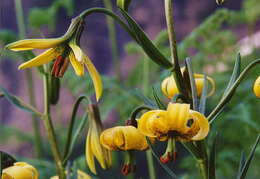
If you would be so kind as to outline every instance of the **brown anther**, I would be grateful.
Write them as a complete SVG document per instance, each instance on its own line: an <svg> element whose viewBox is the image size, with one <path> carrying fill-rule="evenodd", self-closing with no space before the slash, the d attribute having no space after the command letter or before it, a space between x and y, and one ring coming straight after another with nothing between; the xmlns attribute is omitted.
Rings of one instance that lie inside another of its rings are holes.
<svg viewBox="0 0 260 179"><path fill-rule="evenodd" d="M128 175L131 171L131 164L124 164L121 170L121 172L124 176Z"/></svg>
<svg viewBox="0 0 260 179"><path fill-rule="evenodd" d="M67 58L65 58L63 63L60 69L59 73L59 77L63 77L63 76L67 69L69 64L69 59Z"/></svg>
<svg viewBox="0 0 260 179"><path fill-rule="evenodd" d="M165 164L169 162L172 158L172 155L169 151L165 157L164 155L160 157L160 161Z"/></svg>
<svg viewBox="0 0 260 179"><path fill-rule="evenodd" d="M61 56L58 56L54 62L51 73L52 75L58 78L63 77L64 74L67 68L69 63L69 59L65 58L64 57L60 55Z"/></svg>

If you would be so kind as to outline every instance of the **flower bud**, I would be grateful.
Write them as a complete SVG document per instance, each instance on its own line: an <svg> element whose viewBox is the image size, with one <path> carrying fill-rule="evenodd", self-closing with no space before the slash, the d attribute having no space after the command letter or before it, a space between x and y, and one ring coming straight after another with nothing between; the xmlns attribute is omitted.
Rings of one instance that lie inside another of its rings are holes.
<svg viewBox="0 0 260 179"><path fill-rule="evenodd" d="M117 0L117 6L122 9L126 11L128 11L128 8L131 2L131 0Z"/></svg>
<svg viewBox="0 0 260 179"><path fill-rule="evenodd" d="M254 93L259 99L260 97L260 77L259 75L255 82L253 88Z"/></svg>
<svg viewBox="0 0 260 179"><path fill-rule="evenodd" d="M225 0L216 0L216 3L219 5L225 2Z"/></svg>
<svg viewBox="0 0 260 179"><path fill-rule="evenodd" d="M175 96L175 95L179 93L176 83L173 76L168 76L170 77L165 78L162 83L161 86L162 91L164 95L170 99ZM204 76L201 74L197 74L195 73L194 75L197 92L197 94L199 97L201 96L204 84ZM211 85L211 89L209 93L208 92L208 96L212 96L214 94L215 90L215 84L214 80L210 77L206 77L207 81L209 81Z"/></svg>
<svg viewBox="0 0 260 179"><path fill-rule="evenodd" d="M24 162L15 162L14 165L4 169L2 172L2 179L28 179L26 178L34 179L38 179L38 173L36 169L31 165L28 164Z"/></svg>

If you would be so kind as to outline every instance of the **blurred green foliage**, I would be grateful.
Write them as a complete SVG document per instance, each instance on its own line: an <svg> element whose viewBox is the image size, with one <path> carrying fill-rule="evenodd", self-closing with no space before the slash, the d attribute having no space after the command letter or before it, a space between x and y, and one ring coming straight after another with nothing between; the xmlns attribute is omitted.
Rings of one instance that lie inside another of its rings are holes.
<svg viewBox="0 0 260 179"><path fill-rule="evenodd" d="M200 72L209 69L213 69L209 75L214 78L217 84L217 91L215 95L208 100L207 111L211 111L214 107L222 95L231 75L234 62L239 49L237 43L240 37L231 29L239 28L239 24L248 27L248 35L252 34L255 23L260 20L260 7L259 0L244 0L241 10L237 11L226 9L219 9L214 12L206 19L186 37L179 43L178 48L179 58L182 60L188 57L192 57L193 65L196 72ZM230 104L212 125L211 134L208 141L212 141L217 131L219 135L217 147L217 169L216 173L218 178L234 178L238 168L241 152L244 151L248 154L250 149L254 142L256 137L260 130L259 111L260 101L256 99L252 92L252 87L253 81L259 73L255 68L238 89ZM112 76L102 76L104 87L104 95L100 105L101 114L104 121L108 126L119 124L123 125L125 120L130 116L132 110L143 103L142 99L135 93L141 93L146 95L152 99L152 88L144 89L143 81L146 81L150 87L154 86L159 93L159 97L166 102L166 99L160 91L160 84L163 78L170 74L169 72L161 70L158 66L147 59L142 50L135 42L126 43L125 49L128 55L137 55L138 60L128 75L123 81L119 82ZM49 7L39 8L31 8L28 17L28 29L36 30L41 28L46 24L50 31L54 31L57 17L57 13L60 8L64 8L69 16L72 15L74 8L72 0L55 0ZM61 85L67 87L76 98L81 93L86 93L91 96L94 92L92 84L88 75L81 78L76 77L70 68L61 81ZM6 143L11 137L16 136L16 140L32 142L32 134L23 132L16 128L8 126L0 126L1 134L1 138L0 143ZM194 168L195 160L190 156L185 154L180 158L180 162L175 168L181 169L182 178L198 178L197 168ZM30 162L38 168L43 178L49 177L54 174L54 166L51 162L40 159L20 159ZM157 36L154 41L155 44L165 56L170 57L167 33L164 29ZM73 156L77 167L86 170L84 151L84 146L85 134L82 134L81 141L77 143L76 147L81 153L77 153ZM257 162L260 160L260 151L258 147L256 151L255 159L250 167L248 174L248 179L254 179L260 176L259 166ZM0 29L0 44L7 44L17 39L16 34L8 30ZM114 154L114 165L112 170L107 172L116 177L120 166L120 162L116 162L122 157L121 154ZM260 53L256 49L251 55L242 58L242 62L243 66L260 57ZM7 57L17 59L23 59L24 57L17 58L15 54L3 51L1 54ZM59 126L58 130L61 134L66 128L66 126ZM65 137L60 135L59 139L61 144L65 143ZM225 67L224 71L220 71L218 66L221 64ZM49 158L50 151L46 148L46 152L45 157ZM104 172L99 169L101 178L105 176ZM166 175L159 172L163 179ZM115 114L111 115L112 110Z"/></svg>

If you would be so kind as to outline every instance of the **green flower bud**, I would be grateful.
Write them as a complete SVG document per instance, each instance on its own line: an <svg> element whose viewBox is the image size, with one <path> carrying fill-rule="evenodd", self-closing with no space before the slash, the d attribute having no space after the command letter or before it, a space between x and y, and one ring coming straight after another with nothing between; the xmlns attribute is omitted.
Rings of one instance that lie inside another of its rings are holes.
<svg viewBox="0 0 260 179"><path fill-rule="evenodd" d="M131 2L131 0L117 0L117 6L122 9L126 11L128 11L128 8Z"/></svg>

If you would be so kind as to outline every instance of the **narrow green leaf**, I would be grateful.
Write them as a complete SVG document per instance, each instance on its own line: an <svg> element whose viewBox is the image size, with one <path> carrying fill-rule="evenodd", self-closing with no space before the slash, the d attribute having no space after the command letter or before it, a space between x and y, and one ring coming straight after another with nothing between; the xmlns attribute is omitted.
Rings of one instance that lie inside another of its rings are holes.
<svg viewBox="0 0 260 179"><path fill-rule="evenodd" d="M2 151L0 151L0 177L2 174L2 170L13 165L16 161L16 159L10 155Z"/></svg>
<svg viewBox="0 0 260 179"><path fill-rule="evenodd" d="M222 97L220 101L217 105L209 115L208 117L207 117L211 124L214 120L212 120L217 118L215 116L219 114L224 108L228 103L231 99L232 95L233 95L237 88L245 77L253 67L258 66L256 65L260 64L260 59L256 59L248 65L247 66L240 74L231 87L230 87L225 96Z"/></svg>
<svg viewBox="0 0 260 179"><path fill-rule="evenodd" d="M243 179L245 178L251 162L254 156L255 151L260 140L260 134L259 134L253 147L252 148L252 149L249 156L244 165L241 172L240 170L238 174L237 176L237 179Z"/></svg>
<svg viewBox="0 0 260 179"><path fill-rule="evenodd" d="M200 113L205 114L206 107L207 95L208 88L207 77L205 74L203 78L204 80L204 85L202 91L201 98L200 96L199 111Z"/></svg>
<svg viewBox="0 0 260 179"><path fill-rule="evenodd" d="M177 179L177 175L166 165L162 163L161 162L159 158L154 151L152 146L151 143L147 137L146 138L147 142L151 151L153 155L156 159L157 161L166 172L169 176L175 179Z"/></svg>
<svg viewBox="0 0 260 179"><path fill-rule="evenodd" d="M190 142L182 142L182 145L193 155L196 159L200 158L200 152L196 146L195 147L194 143Z"/></svg>
<svg viewBox="0 0 260 179"><path fill-rule="evenodd" d="M165 110L166 108L166 107L163 103L158 96L155 88L153 87L152 86L153 96L156 102L159 109L161 109Z"/></svg>
<svg viewBox="0 0 260 179"><path fill-rule="evenodd" d="M246 161L245 152L243 151L241 155L241 157L239 165L239 169L238 173L242 172L243 168L244 165Z"/></svg>
<svg viewBox="0 0 260 179"><path fill-rule="evenodd" d="M35 114L39 116L40 116L44 115L36 110L38 109L36 109L32 106L28 104L27 104L21 99L16 96L12 95L4 88L0 86L0 90L3 94L6 99L12 104L14 104L14 105L22 110Z"/></svg>
<svg viewBox="0 0 260 179"><path fill-rule="evenodd" d="M131 92L131 93L139 99L144 102L144 104L152 108L156 108L157 106L152 100L145 96L143 94L140 90L136 89L135 90Z"/></svg>
<svg viewBox="0 0 260 179"><path fill-rule="evenodd" d="M209 162L208 175L208 179L215 179L216 177L216 165L215 161L216 157L216 153L217 139L218 135L216 135L213 141L213 143L210 151Z"/></svg>
<svg viewBox="0 0 260 179"><path fill-rule="evenodd" d="M235 62L235 63L231 77L229 82L223 94L223 98L225 96L231 87L235 82L238 77L239 77L241 69L241 57L239 53Z"/></svg>
<svg viewBox="0 0 260 179"><path fill-rule="evenodd" d="M161 66L167 69L171 68L172 66L171 62L165 57L153 43L142 29L135 21L132 17L129 16L127 12L122 9L120 9L120 11L128 23L130 27L134 33L136 38L137 43L141 46L147 55L148 56L156 63Z"/></svg>
<svg viewBox="0 0 260 179"><path fill-rule="evenodd" d="M189 75L189 79L191 87L192 97L193 105L193 109L197 111L199 110L198 101L197 91L196 86L194 75L191 62L191 58L186 58L185 63L186 66L188 70Z"/></svg>

